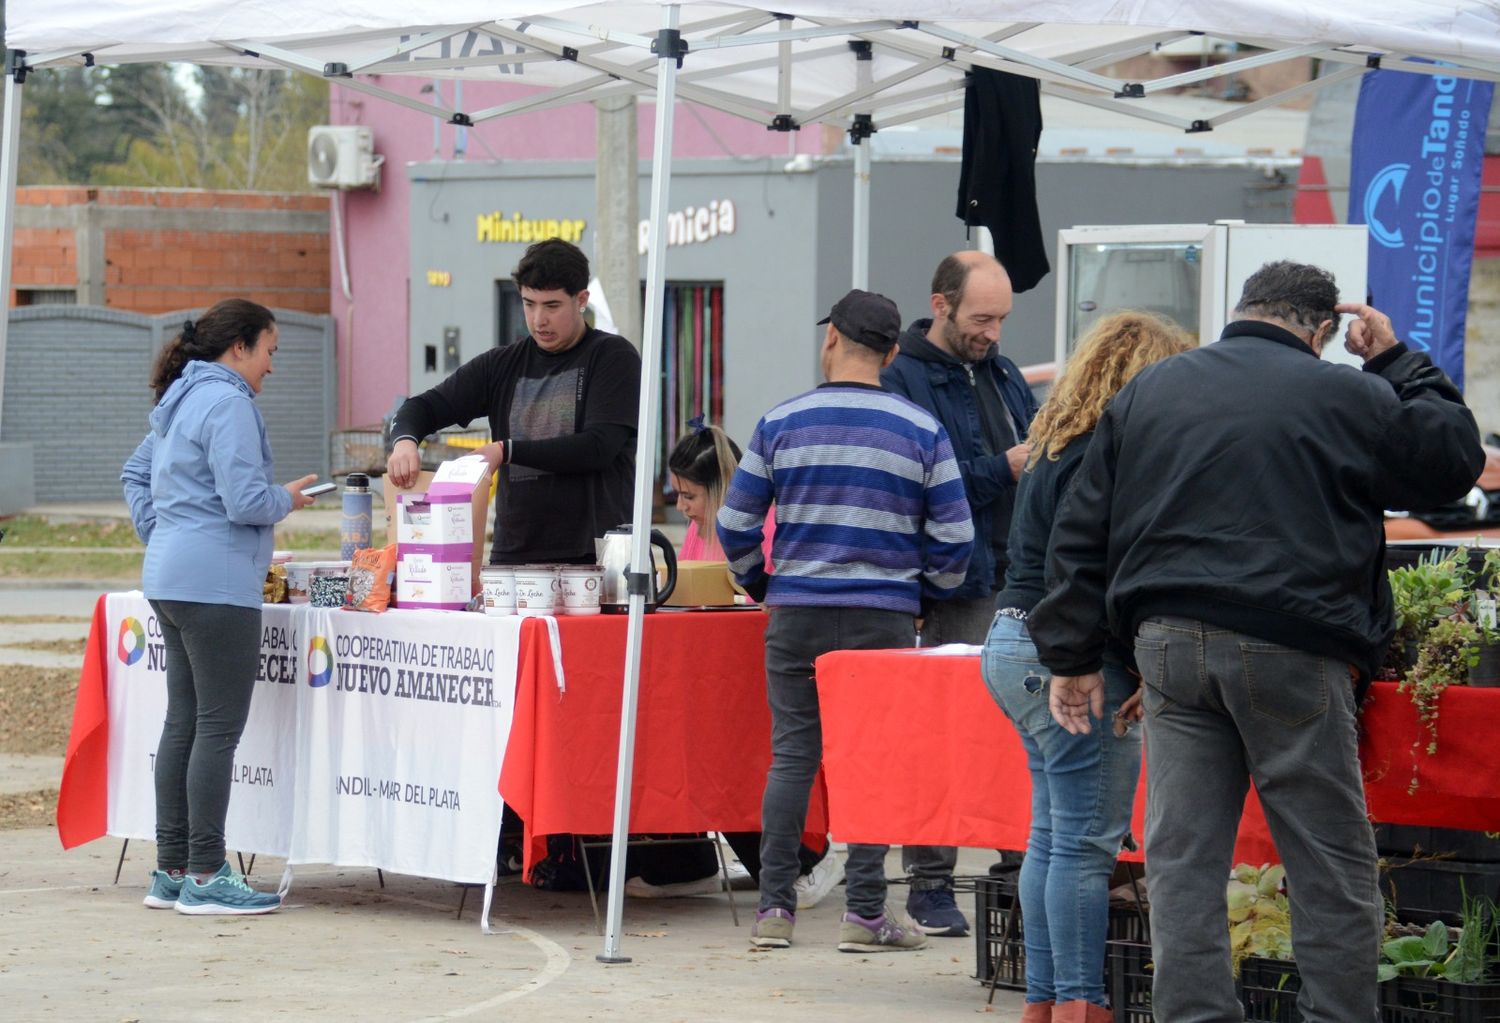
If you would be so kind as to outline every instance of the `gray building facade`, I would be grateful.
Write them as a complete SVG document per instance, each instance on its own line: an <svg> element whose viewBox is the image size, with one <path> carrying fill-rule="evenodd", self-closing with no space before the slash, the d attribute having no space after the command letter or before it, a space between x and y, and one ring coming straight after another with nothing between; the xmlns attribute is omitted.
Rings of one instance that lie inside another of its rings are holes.
<svg viewBox="0 0 1500 1023"><path fill-rule="evenodd" d="M712 326L721 332L722 416L701 407L743 443L760 415L778 400L818 384L818 320L851 285L852 165L848 159L805 159L680 162L672 170L667 281L717 294L720 305ZM518 304L506 299L509 275L529 242L543 236L565 237L592 253L595 213L594 166L582 163L446 163L410 165L410 380L417 393L517 329ZM1050 251L1059 229L1086 224L1206 223L1223 217L1278 224L1291 221L1293 161L1226 163L1057 161L1036 167L1041 216ZM896 300L906 322L929 315L930 274L943 255L975 244L954 214L959 167L955 159L897 158L876 160L871 178L870 288ZM1052 360L1054 293L1051 275L1032 291L1019 295L1002 335L1001 350L1022 365ZM649 166L641 166L641 214L649 211Z"/></svg>

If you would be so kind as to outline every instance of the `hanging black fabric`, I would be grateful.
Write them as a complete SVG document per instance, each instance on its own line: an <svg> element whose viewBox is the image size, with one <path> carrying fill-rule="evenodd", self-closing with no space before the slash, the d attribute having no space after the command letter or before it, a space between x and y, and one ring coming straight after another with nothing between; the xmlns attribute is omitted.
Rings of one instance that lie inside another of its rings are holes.
<svg viewBox="0 0 1500 1023"><path fill-rule="evenodd" d="M996 256L1009 273L1015 293L1031 289L1050 271L1038 212L1035 179L1035 161L1042 125L1038 80L980 67L971 70L966 90L963 149L957 215L965 224L986 226L993 236Z"/></svg>

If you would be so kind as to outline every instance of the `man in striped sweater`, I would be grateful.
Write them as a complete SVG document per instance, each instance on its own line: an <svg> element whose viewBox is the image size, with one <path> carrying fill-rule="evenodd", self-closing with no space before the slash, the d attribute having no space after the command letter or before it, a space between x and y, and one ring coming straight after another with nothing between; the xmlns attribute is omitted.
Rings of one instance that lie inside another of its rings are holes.
<svg viewBox="0 0 1500 1023"><path fill-rule="evenodd" d="M901 319L894 303L882 296L855 289L834 305L820 353L825 385L778 405L760 421L732 480L716 525L721 545L739 583L771 611L766 637L767 688L773 726L773 758L763 798L760 897L752 941L757 947L789 947L794 924L797 853L812 784L821 761L821 722L812 662L830 650L912 647L922 598L944 599L964 581L974 537L968 502L948 436L932 414L880 387L880 370L895 357ZM926 939L912 922L886 909L885 846L850 844L846 869L846 905L838 948L849 953L918 948ZM773 503L777 507L772 574L767 574L761 546L764 520Z"/></svg>

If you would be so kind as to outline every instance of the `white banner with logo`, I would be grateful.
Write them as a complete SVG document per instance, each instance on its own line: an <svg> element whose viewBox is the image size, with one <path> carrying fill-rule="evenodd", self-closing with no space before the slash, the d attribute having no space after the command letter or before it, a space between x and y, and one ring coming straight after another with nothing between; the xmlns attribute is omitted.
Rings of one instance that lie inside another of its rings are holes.
<svg viewBox="0 0 1500 1023"><path fill-rule="evenodd" d="M242 852L286 856L292 847L296 747L290 739L296 732L300 641L292 606L264 607L260 659L248 721L235 756L226 829L227 847ZM108 675L109 718L107 830L112 836L155 841L154 768L167 705L164 643L158 617L140 592L109 594L106 599L106 619L112 644Z"/></svg>
<svg viewBox="0 0 1500 1023"><path fill-rule="evenodd" d="M298 686L296 820L289 862L371 866L409 874L468 883L488 883L494 875L502 807L497 785L512 719L521 619L410 609L378 616L308 607L304 612L301 650L306 682Z"/></svg>

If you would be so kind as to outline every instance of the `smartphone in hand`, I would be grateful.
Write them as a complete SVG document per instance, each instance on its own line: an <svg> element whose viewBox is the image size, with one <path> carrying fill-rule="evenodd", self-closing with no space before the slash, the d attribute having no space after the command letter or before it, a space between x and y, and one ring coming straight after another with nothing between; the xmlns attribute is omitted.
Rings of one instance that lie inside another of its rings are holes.
<svg viewBox="0 0 1500 1023"><path fill-rule="evenodd" d="M311 486L302 490L301 494L306 497L312 498L333 491L337 488L337 484L333 482L322 482Z"/></svg>

